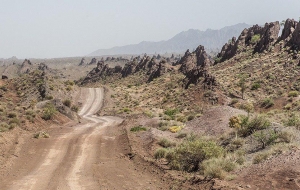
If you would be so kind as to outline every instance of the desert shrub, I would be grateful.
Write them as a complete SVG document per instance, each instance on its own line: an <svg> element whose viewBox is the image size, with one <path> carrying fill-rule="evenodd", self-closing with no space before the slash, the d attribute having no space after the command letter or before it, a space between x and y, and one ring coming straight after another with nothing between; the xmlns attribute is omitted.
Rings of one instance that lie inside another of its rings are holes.
<svg viewBox="0 0 300 190"><path fill-rule="evenodd" d="M65 80L65 85L68 85L73 86L75 84L74 81L67 80L66 82Z"/></svg>
<svg viewBox="0 0 300 190"><path fill-rule="evenodd" d="M255 83L252 84L251 89L252 90L256 90L261 87L260 83L255 82Z"/></svg>
<svg viewBox="0 0 300 190"><path fill-rule="evenodd" d="M238 99L234 99L236 98L232 99L230 105L236 105L234 104L238 103Z"/></svg>
<svg viewBox="0 0 300 190"><path fill-rule="evenodd" d="M129 108L123 108L123 112L127 113L131 111Z"/></svg>
<svg viewBox="0 0 300 190"><path fill-rule="evenodd" d="M28 110L24 113L28 116L30 116L35 117L36 115L36 113L32 110Z"/></svg>
<svg viewBox="0 0 300 190"><path fill-rule="evenodd" d="M164 158L167 153L167 149L164 148L160 148L156 150L154 154L155 159L159 159Z"/></svg>
<svg viewBox="0 0 300 190"><path fill-rule="evenodd" d="M171 117L171 118L173 121L177 112L178 114L178 110L176 109L168 109L163 113L166 115L170 117Z"/></svg>
<svg viewBox="0 0 300 190"><path fill-rule="evenodd" d="M294 113L293 112L285 122L285 125L290 126L294 126L298 128L300 125L300 121L298 116Z"/></svg>
<svg viewBox="0 0 300 190"><path fill-rule="evenodd" d="M159 145L165 148L167 148L172 147L176 145L174 142L172 142L165 138L164 138L158 141L158 143Z"/></svg>
<svg viewBox="0 0 300 190"><path fill-rule="evenodd" d="M297 97L299 94L299 92L297 91L291 91L288 93L288 97Z"/></svg>
<svg viewBox="0 0 300 190"><path fill-rule="evenodd" d="M244 140L241 138L235 138L231 140L231 141L226 148L227 150L232 152L235 151L240 148L244 145Z"/></svg>
<svg viewBox="0 0 300 190"><path fill-rule="evenodd" d="M169 128L169 131L173 132L171 133L176 133L180 131L183 127L181 126L173 126Z"/></svg>
<svg viewBox="0 0 300 190"><path fill-rule="evenodd" d="M201 163L201 169L202 171L204 176L207 177L223 179L226 177L226 173L232 171L236 168L236 163L228 159L224 158L211 158L213 159L206 160Z"/></svg>
<svg viewBox="0 0 300 190"><path fill-rule="evenodd" d="M268 152L262 152L264 153L259 153L255 156L254 157L252 161L253 164L257 164L260 163L265 160L270 156L270 153Z"/></svg>
<svg viewBox="0 0 300 190"><path fill-rule="evenodd" d="M215 64L216 64L221 62L222 58L223 57L216 57L214 58Z"/></svg>
<svg viewBox="0 0 300 190"><path fill-rule="evenodd" d="M17 125L21 124L20 123L20 120L18 118L14 117L15 118L10 119L9 124L13 124L13 123Z"/></svg>
<svg viewBox="0 0 300 190"><path fill-rule="evenodd" d="M47 132L43 131L36 133L33 135L33 137L38 139L41 138L49 138L50 136Z"/></svg>
<svg viewBox="0 0 300 190"><path fill-rule="evenodd" d="M43 112L42 119L47 120L53 119L52 118L56 112L56 109L54 105L50 103L49 103L44 107Z"/></svg>
<svg viewBox="0 0 300 190"><path fill-rule="evenodd" d="M71 105L71 100L67 99L63 101L63 104L68 107L72 106Z"/></svg>
<svg viewBox="0 0 300 190"><path fill-rule="evenodd" d="M129 130L132 132L146 131L147 129L145 127L141 126L137 126L133 127Z"/></svg>
<svg viewBox="0 0 300 190"><path fill-rule="evenodd" d="M0 125L0 132L4 132L8 130L9 130L9 125L7 123L3 122L1 122Z"/></svg>
<svg viewBox="0 0 300 190"><path fill-rule="evenodd" d="M265 98L262 103L261 106L265 108L269 108L273 106L274 104L274 102L272 98Z"/></svg>
<svg viewBox="0 0 300 190"><path fill-rule="evenodd" d="M187 118L185 116L181 116L177 118L177 122L178 121L183 123L187 121Z"/></svg>
<svg viewBox="0 0 300 190"><path fill-rule="evenodd" d="M190 141L185 141L177 147L172 149L172 150L167 153L166 158L168 161L172 169L187 171L189 172L196 171L199 169L199 164L203 161L207 159L213 158L217 158L223 155L224 153L224 149L220 146L216 144L216 142L211 140L197 139L198 140Z"/></svg>
<svg viewBox="0 0 300 190"><path fill-rule="evenodd" d="M265 147L270 145L274 143L278 139L279 135L272 130L264 130L266 131L261 130L263 131L258 131L253 134L254 138L260 143L261 143L262 148L266 148Z"/></svg>
<svg viewBox="0 0 300 190"><path fill-rule="evenodd" d="M10 118L14 118L18 115L14 112L10 112L10 114L9 112L7 116Z"/></svg>
<svg viewBox="0 0 300 190"><path fill-rule="evenodd" d="M75 105L74 104L71 108L71 110L77 113L79 111L79 107Z"/></svg>
<svg viewBox="0 0 300 190"><path fill-rule="evenodd" d="M260 34L255 34L257 35L252 36L250 43L252 44L256 44L260 39Z"/></svg>
<svg viewBox="0 0 300 190"><path fill-rule="evenodd" d="M254 132L268 128L271 124L265 117L261 116L256 116L250 120L249 117L244 116L240 116L241 122L241 127L239 131L238 132L244 137L248 136L254 133Z"/></svg>
<svg viewBox="0 0 300 190"><path fill-rule="evenodd" d="M46 95L45 99L50 100L54 99L52 98L54 97L50 95Z"/></svg>
<svg viewBox="0 0 300 190"><path fill-rule="evenodd" d="M293 140L294 136L291 132L285 131L281 131L278 135L278 139L280 139L280 141L285 143L289 143Z"/></svg>

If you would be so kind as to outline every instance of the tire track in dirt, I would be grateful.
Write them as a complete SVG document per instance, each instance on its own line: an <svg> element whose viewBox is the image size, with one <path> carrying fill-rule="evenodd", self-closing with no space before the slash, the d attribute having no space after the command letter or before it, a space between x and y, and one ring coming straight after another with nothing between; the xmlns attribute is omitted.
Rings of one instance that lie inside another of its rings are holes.
<svg viewBox="0 0 300 190"><path fill-rule="evenodd" d="M24 155L19 157L9 173L6 177L6 183L0 183L0 189L23 190L49 190L47 189L78 190L111 189L163 189L161 179L146 170L138 168L126 155L131 152L126 135L122 129L118 127L123 120L117 117L109 116L98 117L94 115L102 106L104 90L99 88L95 89L89 88L82 88L80 94L83 105L79 113L82 118L82 123L74 125L70 127L58 127L52 130L51 138L47 139L39 139L24 147ZM28 155L28 150L35 153L32 160Z"/></svg>

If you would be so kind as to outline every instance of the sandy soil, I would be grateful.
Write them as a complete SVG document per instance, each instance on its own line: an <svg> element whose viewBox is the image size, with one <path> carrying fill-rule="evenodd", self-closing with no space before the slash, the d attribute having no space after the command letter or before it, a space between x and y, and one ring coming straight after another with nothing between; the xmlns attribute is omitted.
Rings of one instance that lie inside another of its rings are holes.
<svg viewBox="0 0 300 190"><path fill-rule="evenodd" d="M55 127L50 131L50 139L31 139L24 143L16 153L15 159L11 160L11 164L1 169L0 182L0 189L23 190L34 189L38 190L45 189L71 189L73 190L82 189L160 189L165 188L159 176L157 176L141 167L136 165L129 157L131 151L126 134L120 125L123 120L116 117L107 116L99 117L94 115L101 107L103 100L103 89L82 89L80 95L83 106L79 113L82 119L80 124L73 124L69 123L68 126L61 126Z"/></svg>

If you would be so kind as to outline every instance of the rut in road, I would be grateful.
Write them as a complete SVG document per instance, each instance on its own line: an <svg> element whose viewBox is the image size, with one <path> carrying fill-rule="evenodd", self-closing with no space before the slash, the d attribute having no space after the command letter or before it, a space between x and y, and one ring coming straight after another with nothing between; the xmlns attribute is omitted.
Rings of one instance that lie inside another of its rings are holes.
<svg viewBox="0 0 300 190"><path fill-rule="evenodd" d="M85 189L89 190L100 189L162 189L163 185L158 177L148 172L139 170L131 161L124 156L130 152L127 136L123 132L119 126L122 121L120 118L111 116L99 117L94 115L101 107L103 100L104 93L102 88L82 88L80 94L83 104L79 114L86 121L81 124L78 124L71 127L63 127L55 129L51 132L51 138L47 139L39 139L32 144L23 147L23 154L20 155L5 178L5 182L0 182L0 189L25 190L57 189L70 190Z"/></svg>

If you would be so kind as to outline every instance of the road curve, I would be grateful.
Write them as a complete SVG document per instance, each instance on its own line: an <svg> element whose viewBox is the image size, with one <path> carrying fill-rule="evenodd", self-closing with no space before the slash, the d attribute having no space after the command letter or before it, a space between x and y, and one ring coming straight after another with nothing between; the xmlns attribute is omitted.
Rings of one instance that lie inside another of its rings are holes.
<svg viewBox="0 0 300 190"><path fill-rule="evenodd" d="M47 152L35 168L29 168L33 170L26 171L27 174L19 179L11 181L7 189L16 190L25 189L23 190L36 189L38 190L43 189L84 189L83 185L80 182L86 178L93 177L86 175L82 176L83 171L88 167L86 161L90 159L91 154L88 152L93 151L100 147L93 147L92 137L95 137L101 135L101 128L122 122L121 119L113 117L103 117L101 118L94 115L101 107L103 100L103 89L99 88L91 89L93 88L81 89L81 97L84 104L83 105L79 113L80 116L89 121L84 123L73 126L71 132L60 134L56 137L51 137L48 141L52 141L51 146L42 152Z"/></svg>
<svg viewBox="0 0 300 190"><path fill-rule="evenodd" d="M83 105L78 114L83 118L83 123L68 127L59 127L50 132L50 139L33 139L22 147L18 156L7 171L0 176L0 189L21 190L85 190L108 189L163 189L161 180L156 176L144 170L142 170L130 161L126 155L130 152L127 136L119 126L122 121L120 118L111 116L99 117L94 114L102 107L104 93L102 88L82 88L80 93L80 98Z"/></svg>

